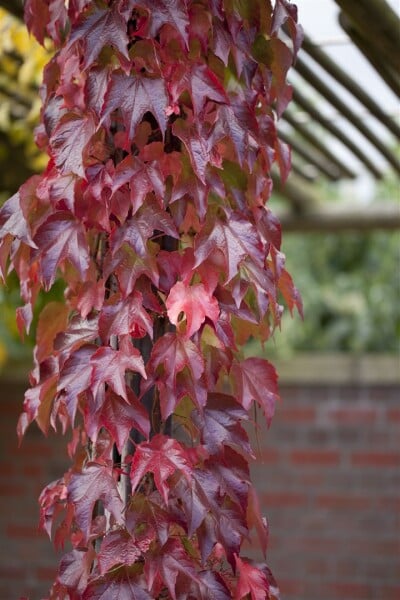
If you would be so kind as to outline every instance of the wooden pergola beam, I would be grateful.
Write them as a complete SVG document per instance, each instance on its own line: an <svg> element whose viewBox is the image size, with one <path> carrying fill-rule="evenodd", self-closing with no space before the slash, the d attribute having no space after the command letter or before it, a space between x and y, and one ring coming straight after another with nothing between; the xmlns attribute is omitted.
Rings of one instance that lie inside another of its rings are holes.
<svg viewBox="0 0 400 600"><path fill-rule="evenodd" d="M372 130L367 127L363 121L321 78L315 74L311 68L300 58L298 58L295 67L296 71L334 107L356 128L361 132L364 136L386 159L396 171L400 175L400 162L395 155L381 140Z"/></svg>
<svg viewBox="0 0 400 600"><path fill-rule="evenodd" d="M291 170L294 174L298 176L306 182L310 184L310 183L314 183L317 177L317 171L312 165L310 173L310 165L304 165L297 161L296 155L292 155L291 162Z"/></svg>
<svg viewBox="0 0 400 600"><path fill-rule="evenodd" d="M303 50L335 79L339 83L356 97L367 109L374 116L382 123L400 140L400 128L394 120L381 109L381 108L361 86L347 73L336 63L317 45L305 34L302 46Z"/></svg>
<svg viewBox="0 0 400 600"><path fill-rule="evenodd" d="M368 39L365 38L354 25L353 21L342 11L339 16L339 22L343 29L357 47L379 74L380 76L392 90L396 96L400 97L400 76L398 71L389 63L384 60L374 51L373 46Z"/></svg>
<svg viewBox="0 0 400 600"><path fill-rule="evenodd" d="M333 212L323 211L295 214L288 214L280 216L280 220L284 233L295 232L311 233L324 232L355 231L386 230L400 230L400 208L394 207L389 211L380 211L369 209L357 212L358 213L345 211L341 212Z"/></svg>
<svg viewBox="0 0 400 600"><path fill-rule="evenodd" d="M381 60L392 65L394 70L399 72L400 68L399 36L400 20L395 12L385 0L360 0L356 1L350 0L335 0L344 14L351 20L354 27L359 33L370 45L370 49L373 54L380 57Z"/></svg>
<svg viewBox="0 0 400 600"><path fill-rule="evenodd" d="M361 161L374 176L375 178L379 179L383 176L381 172L374 163L352 139L338 127L327 118L295 87L293 90L293 100L317 122L321 125L343 144Z"/></svg>
<svg viewBox="0 0 400 600"><path fill-rule="evenodd" d="M337 166L324 159L324 157L309 149L307 147L291 136L279 129L279 138L286 143L290 145L292 149L296 151L298 155L305 159L306 161L314 166L329 179L332 181L338 181L341 176L341 171Z"/></svg>
<svg viewBox="0 0 400 600"><path fill-rule="evenodd" d="M327 160L335 165L344 176L352 179L356 177L356 173L352 170L323 143L321 139L308 128L298 121L292 112L288 108L284 113L282 118L286 121L306 140L324 156Z"/></svg>
<svg viewBox="0 0 400 600"><path fill-rule="evenodd" d="M283 186L279 175L274 171L272 172L273 188L274 192L286 200L287 200L291 208L293 214L297 215L309 212L318 204L318 200L315 194L315 190L312 184L308 185L305 181L303 181L297 176L292 173Z"/></svg>

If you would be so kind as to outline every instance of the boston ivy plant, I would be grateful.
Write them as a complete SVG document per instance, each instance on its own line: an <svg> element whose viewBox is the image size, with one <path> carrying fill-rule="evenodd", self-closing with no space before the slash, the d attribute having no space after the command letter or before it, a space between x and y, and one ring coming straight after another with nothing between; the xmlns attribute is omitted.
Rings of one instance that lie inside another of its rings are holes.
<svg viewBox="0 0 400 600"><path fill-rule="evenodd" d="M34 357L35 363L18 426L19 437L34 420L45 434L50 428L73 431L68 447L73 466L58 480L47 486L40 495L40 522L59 548L67 541L73 548L63 556L50 599L262 599L279 594L267 564L256 564L241 555L241 546L254 528L265 555L268 534L248 472L253 453L243 424L255 402L260 406L269 424L278 395L276 370L265 358L241 358L241 347L251 337L266 341L281 319L280 292L291 310L301 302L284 265L279 222L266 205L272 189L270 171L275 160L285 180L290 166L290 150L277 138L276 121L292 97L286 77L302 39L295 7L286 0L245 2L232 0L26 0L26 24L40 42L50 36L57 51L43 72L41 123L36 132L37 145L50 156L45 173L31 177L0 211L0 267L3 279L14 268L20 281L23 303L16 316L21 332L30 327L33 306L40 290L49 290L60 278L65 286L64 302L49 302L40 313Z"/></svg>

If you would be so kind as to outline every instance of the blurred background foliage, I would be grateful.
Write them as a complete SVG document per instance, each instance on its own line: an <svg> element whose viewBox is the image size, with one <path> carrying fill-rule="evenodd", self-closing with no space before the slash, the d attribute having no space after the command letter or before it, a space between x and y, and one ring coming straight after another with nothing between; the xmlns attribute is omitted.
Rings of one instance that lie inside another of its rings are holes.
<svg viewBox="0 0 400 600"><path fill-rule="evenodd" d="M359 353L372 352L398 352L400 336L400 240L399 233L375 230L367 233L349 232L335 233L291 234L284 237L284 251L287 257L288 270L293 274L297 285L301 292L304 306L304 320L301 324L297 319L284 318L282 332L275 335L276 344L275 351L279 356L286 357L295 351L335 351Z"/></svg>
<svg viewBox="0 0 400 600"><path fill-rule="evenodd" d="M24 24L0 7L0 170L1 174L0 191L0 201L4 201L11 194L34 172L42 170L47 163L47 157L39 152L33 140L33 130L38 121L41 105L38 93L38 88L41 82L43 66L48 62L50 55L50 50L44 48L32 37L28 33Z"/></svg>
<svg viewBox="0 0 400 600"><path fill-rule="evenodd" d="M284 317L281 331L275 333L273 341L269 345L268 354L284 358L301 351L386 352L398 352L400 332L400 246L398 233L382 231L366 232L285 234L283 250L287 256L287 265L303 297L305 319ZM42 170L47 162L47 157L40 154L33 141L33 131L39 117L40 107L38 92L43 67L49 59L52 50L43 48L28 34L23 24L0 8L0 204L17 190L20 184L33 173ZM20 304L18 282L14 274L10 274L5 286L0 286L0 366L10 363L29 360L32 351L35 322L30 337L21 343L15 321L15 308ZM375 197L380 203L386 199L393 202L399 195L397 178L389 177L376 186ZM50 299L59 299L62 295L62 287L56 284L49 294L40 296L37 311ZM338 188L321 184L321 195L331 201L339 201Z"/></svg>
<svg viewBox="0 0 400 600"><path fill-rule="evenodd" d="M0 184L0 205L19 188L21 184L31 175L44 169L47 163L47 157L38 151L33 138L33 131L39 119L41 105L38 93L38 88L41 82L43 68L51 56L51 49L40 46L33 37L29 35L24 24L0 7ZM5 286L0 285L0 367L6 363L8 359L12 361L28 360L32 355L33 334L23 344L20 339L15 320L15 310L20 304L18 281L14 273L10 273ZM37 311L47 300L45 296L41 296ZM55 289L51 296L59 294L59 290Z"/></svg>

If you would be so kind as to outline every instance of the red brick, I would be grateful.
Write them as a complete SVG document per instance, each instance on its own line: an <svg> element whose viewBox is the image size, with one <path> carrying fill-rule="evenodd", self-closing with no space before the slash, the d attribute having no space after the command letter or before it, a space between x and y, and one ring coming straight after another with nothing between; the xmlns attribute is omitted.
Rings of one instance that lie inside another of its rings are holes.
<svg viewBox="0 0 400 600"><path fill-rule="evenodd" d="M297 407L285 408L279 409L277 416L280 420L285 422L302 423L310 423L314 421L316 415L316 411L314 407L306 406Z"/></svg>
<svg viewBox="0 0 400 600"><path fill-rule="evenodd" d="M396 452L378 452L356 452L352 453L351 460L354 465L361 466L388 466L386 467L395 466L400 466L400 453Z"/></svg>
<svg viewBox="0 0 400 600"><path fill-rule="evenodd" d="M376 420L377 416L377 412L375 409L365 408L359 407L361 408L346 408L336 409L329 412L329 415L332 420L340 424L367 424L372 423Z"/></svg>
<svg viewBox="0 0 400 600"><path fill-rule="evenodd" d="M301 485L307 488L307 486L316 486L318 487L324 484L325 478L324 473L320 470L314 470L301 473Z"/></svg>
<svg viewBox="0 0 400 600"><path fill-rule="evenodd" d="M334 494L316 496L316 505L322 508L334 509L341 509L361 510L370 508L373 503L371 499L366 496L354 496Z"/></svg>
<svg viewBox="0 0 400 600"><path fill-rule="evenodd" d="M302 581L286 579L282 579L278 578L278 584L280 592L282 597L286 597L290 595L297 597L301 595L304 591L305 587L305 583Z"/></svg>
<svg viewBox="0 0 400 600"><path fill-rule="evenodd" d="M385 585L381 587L380 588L380 593L382 597L385 600L399 600L400 596L400 585L398 586L389 586Z"/></svg>
<svg viewBox="0 0 400 600"><path fill-rule="evenodd" d="M11 463L4 463L0 464L0 477L3 477L8 478L13 476L15 472L15 465L10 462Z"/></svg>
<svg viewBox="0 0 400 600"><path fill-rule="evenodd" d="M29 440L25 440L22 445L17 451L18 455L22 457L27 459L38 458L48 458L51 451L52 446L48 443L38 442L33 443L33 442Z"/></svg>
<svg viewBox="0 0 400 600"><path fill-rule="evenodd" d="M7 536L10 538L27 538L32 539L43 538L43 533L39 531L38 526L29 525L9 524L6 529Z"/></svg>
<svg viewBox="0 0 400 600"><path fill-rule="evenodd" d="M281 453L274 449L270 448L266 449L262 449L261 453L257 450L257 446L253 444L253 448L256 454L257 463L261 465L264 464L275 464L279 462L281 458Z"/></svg>
<svg viewBox="0 0 400 600"><path fill-rule="evenodd" d="M26 491L26 489L25 485L10 483L6 482L8 483L1 483L0 486L0 497L8 496L19 496L23 495Z"/></svg>
<svg viewBox="0 0 400 600"><path fill-rule="evenodd" d="M335 450L304 449L302 450L295 450L290 453L290 459L293 464L298 465L322 465L327 466L332 465L338 465L340 462L340 452Z"/></svg>
<svg viewBox="0 0 400 600"><path fill-rule="evenodd" d="M55 578L57 573L57 569L56 566L51 566L53 567L48 566L50 567L40 567L36 570L37 578L41 581L48 582L52 582Z"/></svg>
<svg viewBox="0 0 400 600"><path fill-rule="evenodd" d="M4 564L4 555L2 558L3 563L0 567L0 580L3 581L6 579L11 579L17 581L23 578L25 569L23 565L17 566Z"/></svg>
<svg viewBox="0 0 400 600"><path fill-rule="evenodd" d="M400 422L400 409L398 408L394 408L392 409L388 409L387 412L387 420L390 422Z"/></svg>
<svg viewBox="0 0 400 600"><path fill-rule="evenodd" d="M400 498L398 497L379 497L376 502L378 509L382 509L386 511L395 512L400 512Z"/></svg>
<svg viewBox="0 0 400 600"><path fill-rule="evenodd" d="M23 473L25 476L34 478L38 477L42 478L43 476L44 471L42 466L38 465L32 465L28 464L23 466Z"/></svg>

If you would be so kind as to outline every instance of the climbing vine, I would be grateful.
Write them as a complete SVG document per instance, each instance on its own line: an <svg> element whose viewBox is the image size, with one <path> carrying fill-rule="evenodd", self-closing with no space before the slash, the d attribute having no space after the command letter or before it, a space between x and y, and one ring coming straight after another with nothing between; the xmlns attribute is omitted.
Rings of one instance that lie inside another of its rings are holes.
<svg viewBox="0 0 400 600"><path fill-rule="evenodd" d="M43 72L41 124L36 131L36 143L50 157L44 174L31 177L0 211L0 268L3 280L13 268L20 281L23 304L16 313L20 331L29 330L38 293L63 280L65 301L46 303L39 318L33 368L18 427L19 437L34 420L46 435L50 428L73 432L68 448L73 466L58 480L45 487L40 497L40 523L60 548L68 541L73 547L63 557L49 599L125 598L143 600L274 598L279 593L269 568L242 556L241 547L254 528L265 555L268 533L249 475L249 462L254 456L243 424L255 402L270 423L278 395L276 370L265 358L242 358L241 347L251 337L266 341L282 317L281 294L290 310L302 305L284 265L279 222L267 206L272 187L270 172L275 161L284 181L290 168L290 150L277 137L276 122L290 100L291 90L285 79L302 39L295 6L286 0L243 2L239 0L69 0L26 0L25 21L40 43L50 36L57 50Z"/></svg>

